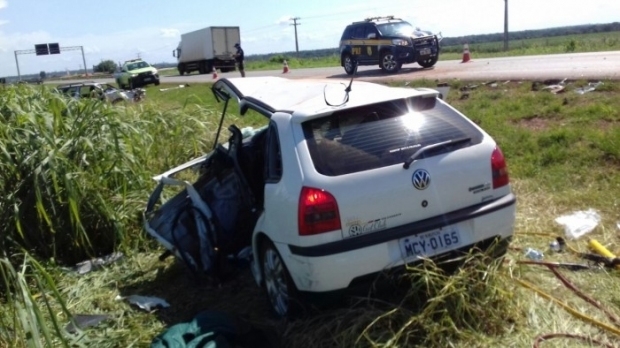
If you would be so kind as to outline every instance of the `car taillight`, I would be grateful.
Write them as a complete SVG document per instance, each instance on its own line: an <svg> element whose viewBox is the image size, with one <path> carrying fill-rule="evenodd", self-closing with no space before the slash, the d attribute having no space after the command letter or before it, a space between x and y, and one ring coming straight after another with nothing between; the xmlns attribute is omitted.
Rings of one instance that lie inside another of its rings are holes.
<svg viewBox="0 0 620 348"><path fill-rule="evenodd" d="M493 183L493 189L495 189L509 184L509 177L504 155L501 151L499 147L496 147L492 153L491 159L491 163Z"/></svg>
<svg viewBox="0 0 620 348"><path fill-rule="evenodd" d="M332 194L324 190L313 188L303 187L300 194L298 213L298 221L299 235L313 235L331 231L341 229L341 226L338 207L336 200Z"/></svg>

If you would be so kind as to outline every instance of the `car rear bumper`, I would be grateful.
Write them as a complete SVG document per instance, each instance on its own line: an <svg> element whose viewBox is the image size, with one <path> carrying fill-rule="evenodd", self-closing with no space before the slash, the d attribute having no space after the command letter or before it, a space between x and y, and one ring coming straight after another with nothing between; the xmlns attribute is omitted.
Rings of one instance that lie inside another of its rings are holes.
<svg viewBox="0 0 620 348"><path fill-rule="evenodd" d="M407 269L405 265L402 265L391 268L356 277L352 280L346 288L327 291L317 291L299 290L300 295L306 300L316 304L331 303L339 299L345 294L356 295L363 297L367 296L370 290L381 290L393 285L394 280L398 280L400 276L406 273ZM504 256L507 251L511 241L512 237L501 239L498 235L479 242L432 258L437 264L441 268L448 271L452 270L461 265L464 260L461 256L465 255L472 250L487 250L489 257L498 258ZM416 264L411 262L409 265Z"/></svg>
<svg viewBox="0 0 620 348"><path fill-rule="evenodd" d="M354 279L416 261L406 260L402 257L399 239L450 226L460 230L463 248L467 249L483 241L496 238L504 240L513 235L516 210L516 198L512 193L501 198L437 217L358 237L316 246L302 247L277 243L276 244L298 289L303 292L323 292L349 288Z"/></svg>

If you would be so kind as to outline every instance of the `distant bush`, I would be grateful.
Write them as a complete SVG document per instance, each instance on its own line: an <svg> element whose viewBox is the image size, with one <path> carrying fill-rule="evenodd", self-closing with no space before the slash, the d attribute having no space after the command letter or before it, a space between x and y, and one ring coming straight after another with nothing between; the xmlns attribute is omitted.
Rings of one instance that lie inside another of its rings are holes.
<svg viewBox="0 0 620 348"><path fill-rule="evenodd" d="M94 68L94 72L107 73L114 73L117 69L117 65L114 61L110 60L104 60L97 64Z"/></svg>

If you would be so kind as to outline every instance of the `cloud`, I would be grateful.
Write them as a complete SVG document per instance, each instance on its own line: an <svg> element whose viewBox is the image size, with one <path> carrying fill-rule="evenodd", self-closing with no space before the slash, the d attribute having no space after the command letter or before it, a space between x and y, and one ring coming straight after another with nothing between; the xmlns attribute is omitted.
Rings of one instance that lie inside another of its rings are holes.
<svg viewBox="0 0 620 348"><path fill-rule="evenodd" d="M8 5L7 0L0 0L0 10L7 7ZM0 26L4 25L8 23L10 22L8 20L4 20L0 19Z"/></svg>
<svg viewBox="0 0 620 348"><path fill-rule="evenodd" d="M291 23L291 18L294 16L281 16L276 22L276 24L281 25L287 25Z"/></svg>
<svg viewBox="0 0 620 348"><path fill-rule="evenodd" d="M178 29L172 28L162 28L161 30L160 28L161 37L166 38L176 38L180 36L180 32Z"/></svg>

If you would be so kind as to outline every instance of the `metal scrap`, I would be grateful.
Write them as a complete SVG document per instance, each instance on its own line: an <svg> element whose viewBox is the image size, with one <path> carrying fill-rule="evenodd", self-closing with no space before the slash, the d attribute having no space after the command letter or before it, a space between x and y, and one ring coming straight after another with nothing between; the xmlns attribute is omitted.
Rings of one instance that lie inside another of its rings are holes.
<svg viewBox="0 0 620 348"><path fill-rule="evenodd" d="M556 94L562 93L565 91L567 78L565 78L556 84L553 84L549 82L545 82L548 84L546 87L542 88L542 90L549 90L551 93Z"/></svg>
<svg viewBox="0 0 620 348"><path fill-rule="evenodd" d="M116 300L126 300L130 303L135 305L142 309L147 310L145 311L150 311L158 307L167 308L171 305L163 299L156 297L152 297L137 295L132 295L125 297L119 296L116 297Z"/></svg>
<svg viewBox="0 0 620 348"><path fill-rule="evenodd" d="M124 254L121 252L117 252L110 254L101 258L95 258L78 263L71 269L80 275L88 273L92 271L97 270L107 265L115 262L123 258Z"/></svg>
<svg viewBox="0 0 620 348"><path fill-rule="evenodd" d="M67 332L72 334L77 332L78 330L82 330L86 328L95 326L105 320L110 319L110 315L98 315L82 314L73 316L71 321L64 327Z"/></svg>

